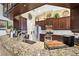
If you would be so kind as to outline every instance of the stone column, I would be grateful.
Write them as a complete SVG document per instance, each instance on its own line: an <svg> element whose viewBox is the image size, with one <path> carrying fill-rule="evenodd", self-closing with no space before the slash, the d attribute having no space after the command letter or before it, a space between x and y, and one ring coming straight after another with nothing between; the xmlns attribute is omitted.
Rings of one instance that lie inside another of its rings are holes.
<svg viewBox="0 0 79 59"><path fill-rule="evenodd" d="M33 40L34 41L36 36L35 33L35 17L32 11L31 16L32 14L32 19L29 19L28 17L27 22L27 32L29 35L29 40Z"/></svg>

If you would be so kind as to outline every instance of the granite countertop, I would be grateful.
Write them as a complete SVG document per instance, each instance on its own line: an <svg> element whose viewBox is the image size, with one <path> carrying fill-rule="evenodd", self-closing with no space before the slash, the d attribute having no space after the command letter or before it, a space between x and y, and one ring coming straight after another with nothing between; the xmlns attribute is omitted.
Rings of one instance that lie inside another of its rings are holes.
<svg viewBox="0 0 79 59"><path fill-rule="evenodd" d="M52 30L51 33L52 31L54 35L68 35L69 36L75 34L70 30ZM43 30L39 33L42 34L46 34L46 30Z"/></svg>

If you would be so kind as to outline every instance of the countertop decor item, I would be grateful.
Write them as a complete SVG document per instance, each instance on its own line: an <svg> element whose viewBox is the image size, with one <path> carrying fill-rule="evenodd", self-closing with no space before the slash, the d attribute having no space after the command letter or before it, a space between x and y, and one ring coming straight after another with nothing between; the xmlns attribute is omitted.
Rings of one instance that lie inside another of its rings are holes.
<svg viewBox="0 0 79 59"><path fill-rule="evenodd" d="M64 10L62 14L64 17L68 16L69 12L70 11L66 10L65 11Z"/></svg>
<svg viewBox="0 0 79 59"><path fill-rule="evenodd" d="M46 32L51 32L52 30L52 25L46 25Z"/></svg>

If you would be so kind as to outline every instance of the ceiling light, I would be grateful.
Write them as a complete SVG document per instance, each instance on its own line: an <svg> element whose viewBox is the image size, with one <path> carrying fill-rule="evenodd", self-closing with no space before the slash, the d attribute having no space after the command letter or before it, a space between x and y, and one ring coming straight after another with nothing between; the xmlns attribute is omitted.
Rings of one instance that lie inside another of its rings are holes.
<svg viewBox="0 0 79 59"><path fill-rule="evenodd" d="M26 7L25 3L24 6L25 7Z"/></svg>

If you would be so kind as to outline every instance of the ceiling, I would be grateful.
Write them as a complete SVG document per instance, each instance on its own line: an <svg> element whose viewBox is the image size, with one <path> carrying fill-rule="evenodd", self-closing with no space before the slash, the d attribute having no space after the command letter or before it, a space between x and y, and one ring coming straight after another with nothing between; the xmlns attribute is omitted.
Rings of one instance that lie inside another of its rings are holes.
<svg viewBox="0 0 79 59"><path fill-rule="evenodd" d="M22 17L27 18L29 12L30 13L35 15L33 16L37 16L44 13L44 12L53 11L65 9L70 9L68 8L67 8L56 6L46 4L42 6L32 10L25 13L21 14Z"/></svg>
<svg viewBox="0 0 79 59"><path fill-rule="evenodd" d="M59 6L67 8L75 8L79 6L79 3L73 3L75 4L71 3L18 3L17 6L12 9L9 13L12 13L14 15L12 16L17 16L18 15L29 11L37 8L46 4L50 5Z"/></svg>

